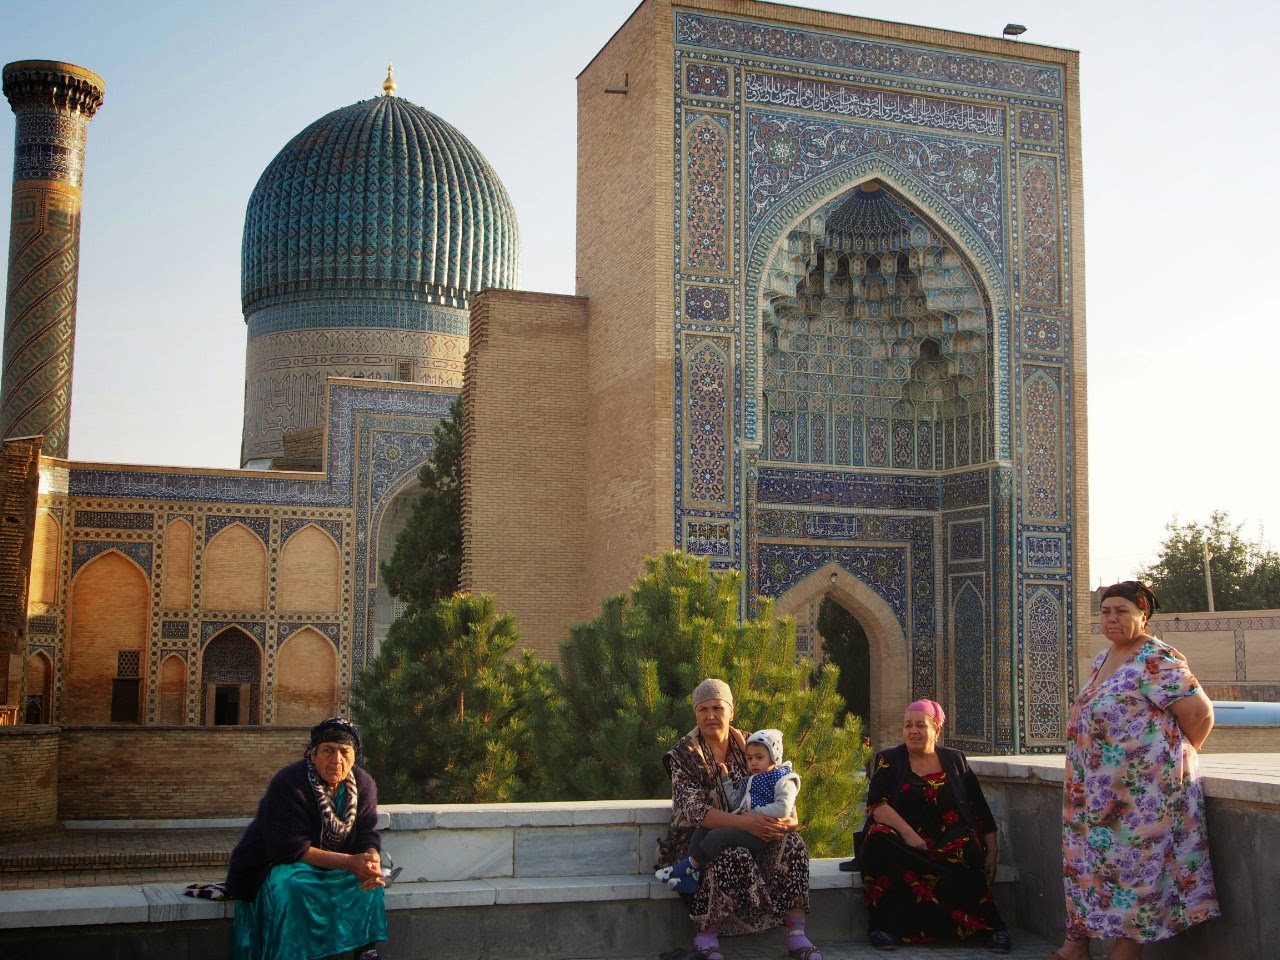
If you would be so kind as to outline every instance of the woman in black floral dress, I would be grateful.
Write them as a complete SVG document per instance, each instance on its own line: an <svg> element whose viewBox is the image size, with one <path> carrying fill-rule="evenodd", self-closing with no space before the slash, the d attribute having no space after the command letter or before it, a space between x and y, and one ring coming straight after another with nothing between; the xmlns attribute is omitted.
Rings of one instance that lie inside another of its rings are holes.
<svg viewBox="0 0 1280 960"><path fill-rule="evenodd" d="M786 948L792 960L822 960L822 955L805 936L805 922L809 907L809 858L794 817L773 818L754 813L731 814L722 784L720 764L735 783L747 777L743 732L732 727L733 696L725 682L711 678L698 685L692 696L697 726L678 741L663 759L672 783L672 821L667 835L658 842L658 867L668 867L685 858L690 837L697 827L738 827L766 841L762 851L754 855L744 847L729 847L702 868L697 892L684 896L697 931L693 951L706 960L723 960L717 937L758 932L786 924Z"/></svg>
<svg viewBox="0 0 1280 960"><path fill-rule="evenodd" d="M921 700L908 706L904 719L904 744L877 754L867 791L868 821L859 859L869 917L869 939L879 949L892 949L897 943L926 943L982 937L989 950L1008 953L1012 942L994 901L992 884L997 858L997 835L995 823L977 780L961 751L937 746L936 741L946 716L935 700Z"/></svg>

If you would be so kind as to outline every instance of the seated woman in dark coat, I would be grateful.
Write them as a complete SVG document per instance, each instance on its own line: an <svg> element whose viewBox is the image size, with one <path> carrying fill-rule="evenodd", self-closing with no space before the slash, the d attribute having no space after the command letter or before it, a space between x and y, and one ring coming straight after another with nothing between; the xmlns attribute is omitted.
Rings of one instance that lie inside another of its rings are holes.
<svg viewBox="0 0 1280 960"><path fill-rule="evenodd" d="M377 960L376 942L386 940L387 933L375 782L358 766L362 744L355 726L339 718L331 718L314 727L303 759L284 768L274 776L258 806L257 813L231 855L225 886L227 896L237 900L232 952L236 960L313 960L354 949L357 960Z"/></svg>
<svg viewBox="0 0 1280 960"><path fill-rule="evenodd" d="M994 901L992 885L997 861L997 830L978 781L962 752L936 745L945 717L942 707L933 700L912 702L904 716L904 743L876 755L867 792L868 822L858 858L869 916L869 938L875 947L888 950L900 943L926 943L983 937L989 950L1009 952L1012 942Z"/></svg>

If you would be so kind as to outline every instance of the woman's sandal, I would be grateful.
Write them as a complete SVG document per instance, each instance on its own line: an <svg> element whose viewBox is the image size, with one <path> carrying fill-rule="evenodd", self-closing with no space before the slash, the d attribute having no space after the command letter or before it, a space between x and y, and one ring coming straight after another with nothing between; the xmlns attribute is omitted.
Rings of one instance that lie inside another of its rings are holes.
<svg viewBox="0 0 1280 960"><path fill-rule="evenodd" d="M788 956L794 960L824 960L820 951L816 946L808 946L788 950Z"/></svg>
<svg viewBox="0 0 1280 960"><path fill-rule="evenodd" d="M694 949L693 954L703 960L726 960L718 948L704 947Z"/></svg>

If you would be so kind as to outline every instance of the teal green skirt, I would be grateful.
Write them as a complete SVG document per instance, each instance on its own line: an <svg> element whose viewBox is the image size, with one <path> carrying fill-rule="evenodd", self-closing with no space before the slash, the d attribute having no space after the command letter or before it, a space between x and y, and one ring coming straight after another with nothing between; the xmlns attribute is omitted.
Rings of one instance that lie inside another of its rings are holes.
<svg viewBox="0 0 1280 960"><path fill-rule="evenodd" d="M318 960L388 938L383 887L362 891L357 877L344 870L325 870L297 862L273 867L253 902L236 902L233 939L233 960Z"/></svg>

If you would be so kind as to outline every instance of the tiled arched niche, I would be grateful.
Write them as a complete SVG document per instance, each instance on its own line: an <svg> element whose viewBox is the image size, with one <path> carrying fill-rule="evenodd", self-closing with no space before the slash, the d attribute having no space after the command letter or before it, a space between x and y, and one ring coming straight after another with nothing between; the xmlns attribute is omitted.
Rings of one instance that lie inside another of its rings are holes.
<svg viewBox="0 0 1280 960"><path fill-rule="evenodd" d="M965 633L965 661L973 665L968 681L957 686L952 664L961 652L940 604L950 573L940 544L951 486L992 465L995 450L993 312L985 281L962 244L890 183L874 177L840 189L779 232L760 274L758 306L758 430L755 444L747 444L748 536L755 590L778 598L778 608L797 617L798 646L816 658L822 655L815 614L824 595L843 605L865 628L873 651L871 713L865 729L883 746L896 737L897 715L911 689L945 697L965 730L980 737L989 725L990 663L980 609L977 630ZM882 617L867 616L868 606L849 599L877 597Z"/></svg>

